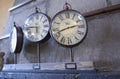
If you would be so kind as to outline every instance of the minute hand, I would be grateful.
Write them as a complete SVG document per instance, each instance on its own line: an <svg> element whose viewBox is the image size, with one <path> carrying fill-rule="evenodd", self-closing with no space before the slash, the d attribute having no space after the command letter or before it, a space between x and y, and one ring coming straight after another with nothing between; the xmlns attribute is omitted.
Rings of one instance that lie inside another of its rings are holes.
<svg viewBox="0 0 120 79"><path fill-rule="evenodd" d="M69 28L71 28L79 26L80 25L72 25L74 26L69 26Z"/></svg>
<svg viewBox="0 0 120 79"><path fill-rule="evenodd" d="M79 25L72 25L74 26L70 26L59 31L57 32L59 33L70 28L72 28L77 26Z"/></svg>
<svg viewBox="0 0 120 79"><path fill-rule="evenodd" d="M69 27L65 28L57 32L59 33L67 29L69 29Z"/></svg>

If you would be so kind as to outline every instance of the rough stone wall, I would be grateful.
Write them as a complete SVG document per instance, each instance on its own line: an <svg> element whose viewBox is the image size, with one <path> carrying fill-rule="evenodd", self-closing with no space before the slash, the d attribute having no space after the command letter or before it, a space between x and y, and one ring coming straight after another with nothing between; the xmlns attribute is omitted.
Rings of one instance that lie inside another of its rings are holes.
<svg viewBox="0 0 120 79"><path fill-rule="evenodd" d="M95 63L96 68L102 70L106 69L109 70L120 70L120 61L119 63L120 57L119 58L120 52L119 54L120 50L119 51L120 44L119 39L120 41L120 33L119 35L120 26L119 28L120 22L120 10L116 10L118 11L109 12L104 14L97 15L92 17L86 18L88 25L88 33L86 37L82 43L76 47L73 47L73 53L75 62L76 61L94 61ZM57 44L52 38L47 42L40 47L40 62L38 58L37 48L37 44L29 42L24 36L24 45L22 50L20 54L17 55L17 63L36 63L41 62L39 63L56 62L69 62L71 61L69 49L67 48L65 48ZM11 32L12 26L13 28L13 23L14 21L23 28L24 24L24 22L29 15L33 13L34 13L34 9L36 6L40 8L41 10L41 12L48 14L51 18L58 12L62 10L63 10L63 5L65 4L65 0L36 0L36 1L29 4L23 6L11 12L7 23L3 33L3 35ZM120 0L67 0L71 5L73 9L80 11L82 13L88 12L94 10L109 6L111 5L120 4ZM14 54L11 54L9 51L9 37L8 39L0 40L0 51L4 51L6 53L5 58L5 63L14 63ZM16 5L24 1L22 0L15 0L14 6L15 5Z"/></svg>

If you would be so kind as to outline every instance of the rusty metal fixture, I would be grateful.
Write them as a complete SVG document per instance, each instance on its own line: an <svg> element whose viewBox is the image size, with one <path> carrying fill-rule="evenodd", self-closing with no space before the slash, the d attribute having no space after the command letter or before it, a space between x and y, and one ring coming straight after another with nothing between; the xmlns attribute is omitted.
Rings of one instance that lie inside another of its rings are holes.
<svg viewBox="0 0 120 79"><path fill-rule="evenodd" d="M71 5L70 4L66 2L64 6L63 5L63 9L67 10L72 9Z"/></svg>

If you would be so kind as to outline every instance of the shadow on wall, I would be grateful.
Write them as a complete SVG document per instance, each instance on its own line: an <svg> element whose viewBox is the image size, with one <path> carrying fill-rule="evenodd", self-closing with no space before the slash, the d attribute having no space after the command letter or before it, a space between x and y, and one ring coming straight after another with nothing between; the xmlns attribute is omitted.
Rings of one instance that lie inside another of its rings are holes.
<svg viewBox="0 0 120 79"><path fill-rule="evenodd" d="M3 67L4 61L3 57L5 53L4 52L0 52L0 71L1 71Z"/></svg>
<svg viewBox="0 0 120 79"><path fill-rule="evenodd" d="M97 61L93 64L95 65L95 69L99 71L120 71L120 70L117 69L120 69L120 67L117 65L120 64L120 62L116 62L115 60L115 62L111 61Z"/></svg>
<svg viewBox="0 0 120 79"><path fill-rule="evenodd" d="M14 53L7 53L6 57L5 58L5 64L14 64Z"/></svg>

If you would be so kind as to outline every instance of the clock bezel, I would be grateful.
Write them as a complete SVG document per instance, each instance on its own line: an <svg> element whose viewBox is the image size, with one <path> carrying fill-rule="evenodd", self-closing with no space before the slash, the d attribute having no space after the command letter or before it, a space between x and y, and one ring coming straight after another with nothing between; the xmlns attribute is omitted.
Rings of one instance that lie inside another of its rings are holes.
<svg viewBox="0 0 120 79"><path fill-rule="evenodd" d="M16 30L15 34L16 32L17 37L15 38L16 40L15 44L16 42L15 46L16 44L14 51L11 47L13 46L10 46L10 51L12 53L20 53L22 49L24 37L23 32L21 27L17 27L15 26L12 28ZM12 37L12 33L15 33L13 31L14 31L13 29L11 33L10 36L10 45L11 45L12 40L11 42L12 38L11 37Z"/></svg>
<svg viewBox="0 0 120 79"><path fill-rule="evenodd" d="M50 20L51 20L49 16L47 14L40 12L37 12L33 13L27 17L27 18L24 24L23 32L26 38L31 42L32 42L39 43L37 42L43 43L50 39L50 36L51 38L49 31L50 33ZM25 31L26 25L25 24L27 20L28 20L35 15L37 14L40 14L41 16L41 14L45 16L47 19L49 23L48 33L41 39L37 41L32 40L27 37L25 33L26 29Z"/></svg>
<svg viewBox="0 0 120 79"><path fill-rule="evenodd" d="M57 16L62 13L65 12L69 11L73 11L81 15L85 21L86 29L86 31L83 38L77 43L72 45L66 45L58 42L55 38L52 32L52 28L50 32L50 33L52 37L53 37L56 42L62 46L67 47L74 47L78 45L83 42L83 41L87 35L88 31L88 26L85 18L79 11L71 9L66 9L68 10L63 10L59 12L58 11L52 19L51 24L51 29L52 27L52 23L53 21L56 17Z"/></svg>

